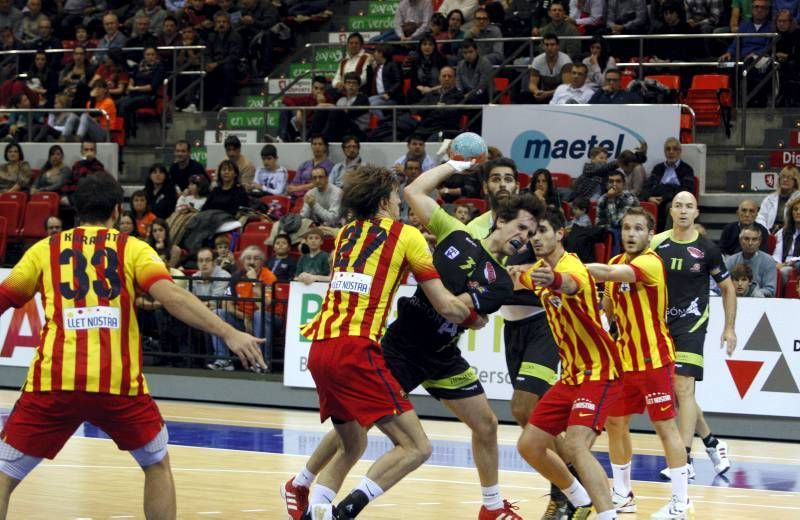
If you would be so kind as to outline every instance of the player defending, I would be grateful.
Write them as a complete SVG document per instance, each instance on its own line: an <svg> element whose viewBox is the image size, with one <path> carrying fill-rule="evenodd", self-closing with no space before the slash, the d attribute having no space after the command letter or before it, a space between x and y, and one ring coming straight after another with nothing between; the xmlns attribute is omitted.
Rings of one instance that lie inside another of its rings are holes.
<svg viewBox="0 0 800 520"><path fill-rule="evenodd" d="M533 238L534 251L539 259L528 272L522 274L519 279L522 285L533 290L541 300L559 349L561 364L561 378L538 402L518 442L519 452L528 463L564 492L572 506L571 519L588 519L594 503L598 520L608 520L617 518L605 472L590 450L597 437L601 433L610 408L621 392L618 369L620 363L614 341L602 327L594 279L574 254L566 253L561 243L564 233L565 219L560 210L548 208ZM581 483L571 474L563 460L555 453L555 437L565 431L563 450L580 475Z"/></svg>
<svg viewBox="0 0 800 520"><path fill-rule="evenodd" d="M400 200L397 183L390 171L383 168L363 166L345 176L342 204L355 214L356 219L342 228L336 240L331 281L320 311L303 329L303 334L313 341L308 364L319 394L321 420L332 419L341 448L319 476L318 486L327 489L334 497L347 474L366 448L368 428L374 424L394 442L394 448L376 460L358 486L336 506L318 503L311 505L304 517L313 520L355 518L371 502L424 462L431 453L430 443L405 393L386 367L379 344L394 295L408 265L434 309L448 321L468 326L479 317L445 288L434 266L426 241L417 229L398 221Z"/></svg>
<svg viewBox="0 0 800 520"><path fill-rule="evenodd" d="M625 252L610 259L609 264L587 264L590 273L597 281L606 282L603 303L607 316L616 321L618 333L617 344L621 354L624 373L622 396L611 408L606 426L609 438L609 449L614 483L612 500L619 513L631 513L637 510L631 486L631 471L632 449L629 427L630 415L642 413L646 407L651 420L664 448L672 483L672 497L669 503L650 518L687 520L691 507L688 497L688 472L686 455L674 417L676 416L673 379L675 352L674 345L666 324L667 291L665 270L662 260L649 246L654 231L654 218L638 206L627 210L621 222L621 240Z"/></svg>
<svg viewBox="0 0 800 520"><path fill-rule="evenodd" d="M142 350L133 298L139 289L149 293L172 314L190 326L221 337L246 366L266 367L259 348L263 342L226 324L193 295L173 283L167 269L154 250L144 242L112 229L121 212L123 189L109 174L103 172L81 179L73 200L82 225L44 239L29 248L0 286L0 313L26 303L38 291L43 292L46 322L21 395L0 434L0 519L5 519L12 490L45 458L53 459L80 424L89 421L107 433L121 450L128 450L145 472L144 509L147 520L176 518L175 490L167 450L168 434L158 408L150 396L141 368Z"/></svg>
<svg viewBox="0 0 800 520"><path fill-rule="evenodd" d="M675 388L678 405L679 427L688 457L689 479L695 475L691 457L691 448L695 431L700 436L717 474L724 474L730 467L727 443L718 440L712 433L695 398L695 381L703 381L703 350L709 315L709 277L713 277L720 287L724 312L724 326L721 338L721 347L726 347L729 356L735 349L737 340L735 332L736 296L734 287L718 246L698 233L693 225L699 214L696 198L690 192L680 192L674 198L670 209L674 227L657 235L652 239L651 246L663 260L667 271L668 297L667 323L676 347ZM661 471L662 478L670 479L670 472L668 468Z"/></svg>

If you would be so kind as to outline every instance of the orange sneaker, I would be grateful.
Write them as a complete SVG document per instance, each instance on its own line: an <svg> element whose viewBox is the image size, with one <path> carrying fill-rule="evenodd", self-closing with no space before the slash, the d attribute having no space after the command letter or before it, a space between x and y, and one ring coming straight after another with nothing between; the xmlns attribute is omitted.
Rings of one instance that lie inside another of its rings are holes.
<svg viewBox="0 0 800 520"><path fill-rule="evenodd" d="M294 477L291 477L281 488L281 495L285 502L287 513L292 520L300 520L308 506L309 487L295 486L293 484Z"/></svg>
<svg viewBox="0 0 800 520"><path fill-rule="evenodd" d="M518 507L506 500L504 500L502 509L490 510L483 506L482 507L479 514L478 520L523 520L521 516L514 511L518 509Z"/></svg>

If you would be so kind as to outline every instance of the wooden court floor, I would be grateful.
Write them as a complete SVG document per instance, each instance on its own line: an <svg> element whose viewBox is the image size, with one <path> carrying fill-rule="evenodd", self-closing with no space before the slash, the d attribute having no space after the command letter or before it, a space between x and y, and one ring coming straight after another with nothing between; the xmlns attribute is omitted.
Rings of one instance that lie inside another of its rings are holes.
<svg viewBox="0 0 800 520"><path fill-rule="evenodd" d="M143 475L129 454L118 451L111 441L77 436L71 439L57 458L43 463L19 486L12 497L9 520L65 519L123 519L143 518L141 503ZM201 447L169 446L177 489L179 518L272 519L286 518L278 488L305 463L306 456ZM360 517L366 519L475 519L480 505L480 492L475 469L426 464L368 507ZM754 519L787 520L800 519L800 491L787 492L692 485L689 491L694 501L697 519L722 520ZM204 425L278 429L311 432L326 432L329 425L321 425L315 413L261 408L162 401L159 405L166 420ZM787 479L800 479L800 451L797 444L729 440L734 463L774 464L788 470ZM501 487L506 498L518 502L519 512L525 519L539 519L546 503L547 482L531 471L500 471ZM635 481L634 487L639 507L638 514L622 515L625 520L646 519L667 501L670 486L666 483ZM443 421L424 421L424 427L433 441L469 442L469 431L460 423ZM660 455L660 448L654 435L634 435L634 450L637 455ZM519 431L516 426L500 426L500 444L514 447ZM344 485L349 490L365 472L369 462L358 464ZM0 408L9 410L17 396L16 392L0 391ZM597 452L605 451L607 441L601 436L596 447ZM698 458L705 458L698 441L696 448ZM800 489L796 484L787 489Z"/></svg>

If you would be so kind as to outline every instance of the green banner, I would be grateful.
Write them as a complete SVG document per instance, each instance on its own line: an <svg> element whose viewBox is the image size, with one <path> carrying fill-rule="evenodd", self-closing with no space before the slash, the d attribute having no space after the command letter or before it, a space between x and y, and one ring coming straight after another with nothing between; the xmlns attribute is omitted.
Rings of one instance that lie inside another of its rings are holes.
<svg viewBox="0 0 800 520"><path fill-rule="evenodd" d="M338 63L344 56L344 48L341 46L337 46L333 47L320 47L315 50L314 58L315 64L326 63Z"/></svg>
<svg viewBox="0 0 800 520"><path fill-rule="evenodd" d="M383 31L392 29L394 25L394 15L368 15L366 16L350 16L348 26L350 31Z"/></svg>
<svg viewBox="0 0 800 520"><path fill-rule="evenodd" d="M260 129L264 127L265 123L265 113L254 112L232 111L227 113L227 128L232 129Z"/></svg>
<svg viewBox="0 0 800 520"><path fill-rule="evenodd" d="M394 16L399 3L390 1L373 1L369 3L368 11L367 15L382 16Z"/></svg>
<svg viewBox="0 0 800 520"><path fill-rule="evenodd" d="M264 106L264 97L262 96L251 95L246 97L246 107L251 108L258 108Z"/></svg>
<svg viewBox="0 0 800 520"><path fill-rule="evenodd" d="M279 123L280 111L271 111L267 113L267 127L270 129L278 129ZM279 107L282 106L282 101L279 99L275 99L271 104L271 106Z"/></svg>
<svg viewBox="0 0 800 520"><path fill-rule="evenodd" d="M289 69L289 77L293 79L305 73L313 68L313 65L310 63L298 63L296 64L290 64Z"/></svg>
<svg viewBox="0 0 800 520"><path fill-rule="evenodd" d="M190 157L205 167L207 164L207 151L206 147L202 146L203 147L193 147L191 150Z"/></svg>

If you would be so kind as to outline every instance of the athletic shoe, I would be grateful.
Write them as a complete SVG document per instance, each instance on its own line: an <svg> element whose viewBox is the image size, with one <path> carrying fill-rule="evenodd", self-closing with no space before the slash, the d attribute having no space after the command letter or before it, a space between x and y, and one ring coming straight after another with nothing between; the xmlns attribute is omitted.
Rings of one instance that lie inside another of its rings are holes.
<svg viewBox="0 0 800 520"><path fill-rule="evenodd" d="M478 520L522 520L522 517L513 511L518 509L518 507L506 500L503 500L503 507L495 510L489 510L484 506L480 509Z"/></svg>
<svg viewBox="0 0 800 520"><path fill-rule="evenodd" d="M674 495L669 502L658 511L651 516L651 520L690 520L694 518L694 510L691 502L685 504L677 499Z"/></svg>
<svg viewBox="0 0 800 520"><path fill-rule="evenodd" d="M613 490L612 493L612 501L615 508L618 513L635 513L637 509L635 498L632 491L627 495L622 495Z"/></svg>
<svg viewBox="0 0 800 520"><path fill-rule="evenodd" d="M229 360L217 360L212 363L207 365L207 369L208 368L215 371L234 371L233 363Z"/></svg>
<svg viewBox="0 0 800 520"><path fill-rule="evenodd" d="M541 518L541 520L564 520L567 516L569 504L568 500L564 497L554 497L551 493L551 497L544 514Z"/></svg>
<svg viewBox="0 0 800 520"><path fill-rule="evenodd" d="M660 477L664 480L671 480L669 468L665 468L660 471ZM689 463L688 466L688 479L690 480L695 478L696 474L694 469L693 464Z"/></svg>
<svg viewBox="0 0 800 520"><path fill-rule="evenodd" d="M294 477L291 477L280 489L281 495L284 500L288 515L294 520L300 520L304 512L308 507L309 488L301 486L295 486L293 483Z"/></svg>
<svg viewBox="0 0 800 520"><path fill-rule="evenodd" d="M593 507L590 503L590 505L575 507L570 503L567 510L567 520L588 520L593 511Z"/></svg>
<svg viewBox="0 0 800 520"><path fill-rule="evenodd" d="M721 475L727 472L730 468L731 464L728 455L728 447L727 442L719 441L716 447L710 448L706 448L706 452L714 465L714 468L717 474Z"/></svg>

